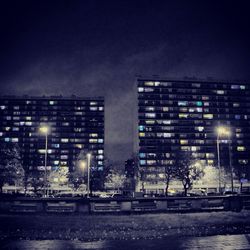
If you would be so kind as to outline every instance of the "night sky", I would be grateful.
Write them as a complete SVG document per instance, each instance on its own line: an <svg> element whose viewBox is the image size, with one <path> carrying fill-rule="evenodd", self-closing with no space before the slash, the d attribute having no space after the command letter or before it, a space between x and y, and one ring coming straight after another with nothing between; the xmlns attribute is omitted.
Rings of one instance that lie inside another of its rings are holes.
<svg viewBox="0 0 250 250"><path fill-rule="evenodd" d="M25 95L59 95L68 96L72 94L80 96L105 96L105 131L106 141L105 148L107 156L113 161L123 163L133 152L133 130L135 122L132 111L136 109L135 80L137 75L147 76L158 75L167 78L197 77L202 79L241 80L250 82L250 57L249 44L250 16L247 1L166 1L131 0L69 1L38 0L28 1L23 0L15 1L8 0L0 3L1 52L0 57L0 94Z"/></svg>

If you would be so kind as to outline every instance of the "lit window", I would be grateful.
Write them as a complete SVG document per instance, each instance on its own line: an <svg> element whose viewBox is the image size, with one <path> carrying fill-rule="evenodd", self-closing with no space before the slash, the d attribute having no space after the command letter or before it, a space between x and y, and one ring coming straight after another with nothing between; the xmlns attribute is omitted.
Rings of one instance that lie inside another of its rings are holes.
<svg viewBox="0 0 250 250"><path fill-rule="evenodd" d="M139 127L139 131L144 131L145 126L140 125Z"/></svg>
<svg viewBox="0 0 250 250"><path fill-rule="evenodd" d="M203 109L201 108L196 108L197 112L203 112Z"/></svg>
<svg viewBox="0 0 250 250"><path fill-rule="evenodd" d="M0 132L0 136L3 136L3 132Z"/></svg>
<svg viewBox="0 0 250 250"><path fill-rule="evenodd" d="M7 131L10 131L11 128L9 127L5 127L6 132Z"/></svg>
<svg viewBox="0 0 250 250"><path fill-rule="evenodd" d="M70 140L67 138L63 138L62 137L61 142L66 143Z"/></svg>
<svg viewBox="0 0 250 250"><path fill-rule="evenodd" d="M237 151L246 151L246 148L243 146L237 146Z"/></svg>
<svg viewBox="0 0 250 250"><path fill-rule="evenodd" d="M100 110L98 111L103 111L104 109L103 105L102 107L101 105L98 109Z"/></svg>
<svg viewBox="0 0 250 250"><path fill-rule="evenodd" d="M243 90L246 88L245 85L240 85L240 89Z"/></svg>
<svg viewBox="0 0 250 250"><path fill-rule="evenodd" d="M54 101L49 101L50 106L51 105L54 105Z"/></svg>
<svg viewBox="0 0 250 250"><path fill-rule="evenodd" d="M215 158L215 157L214 153L206 153L206 158Z"/></svg>
<svg viewBox="0 0 250 250"><path fill-rule="evenodd" d="M0 107L1 111L2 110L6 109L6 106L2 105Z"/></svg>
<svg viewBox="0 0 250 250"><path fill-rule="evenodd" d="M187 106L188 104L188 102L186 101L178 101L178 106Z"/></svg>
<svg viewBox="0 0 250 250"><path fill-rule="evenodd" d="M171 124L171 120L164 120L161 122L165 125L170 125Z"/></svg>
<svg viewBox="0 0 250 250"><path fill-rule="evenodd" d="M25 122L25 125L30 126L32 125L32 122Z"/></svg>
<svg viewBox="0 0 250 250"><path fill-rule="evenodd" d="M102 139L98 139L98 143L103 143L105 141Z"/></svg>
<svg viewBox="0 0 250 250"><path fill-rule="evenodd" d="M202 106L204 104L200 101L197 101L196 104L198 106Z"/></svg>
<svg viewBox="0 0 250 250"><path fill-rule="evenodd" d="M53 165L58 165L60 163L58 162L60 161L56 160L52 162L55 164Z"/></svg>
<svg viewBox="0 0 250 250"><path fill-rule="evenodd" d="M89 143L97 143L99 141L96 139L89 139Z"/></svg>
<svg viewBox="0 0 250 250"><path fill-rule="evenodd" d="M88 135L90 136L88 137L98 137L98 134L96 133L92 133Z"/></svg>
<svg viewBox="0 0 250 250"><path fill-rule="evenodd" d="M4 139L5 142L9 142L10 140L11 139L7 137L5 138Z"/></svg>
<svg viewBox="0 0 250 250"><path fill-rule="evenodd" d="M63 121L62 126L69 126L69 122L64 122Z"/></svg>
<svg viewBox="0 0 250 250"><path fill-rule="evenodd" d="M143 83L145 84L143 85L148 86L154 86L154 82L148 81L147 81Z"/></svg>
<svg viewBox="0 0 250 250"><path fill-rule="evenodd" d="M154 113L147 113L146 112L145 117L150 118L155 118L156 116L156 114Z"/></svg>
<svg viewBox="0 0 250 250"><path fill-rule="evenodd" d="M179 116L179 118L188 118L189 115L184 113L180 113Z"/></svg>
<svg viewBox="0 0 250 250"><path fill-rule="evenodd" d="M181 146L181 151L189 151L190 149L190 147L188 146Z"/></svg>
<svg viewBox="0 0 250 250"><path fill-rule="evenodd" d="M146 164L146 160L140 160L140 165L145 165Z"/></svg>
<svg viewBox="0 0 250 250"><path fill-rule="evenodd" d="M138 92L143 92L144 90L144 88L142 87L138 87Z"/></svg>
<svg viewBox="0 0 250 250"><path fill-rule="evenodd" d="M208 119L213 119L213 114L205 114L204 113L203 118Z"/></svg>
<svg viewBox="0 0 250 250"><path fill-rule="evenodd" d="M92 102L94 101L90 102L90 105L93 106L98 105L98 103L96 102Z"/></svg>
<svg viewBox="0 0 250 250"><path fill-rule="evenodd" d="M45 149L38 149L38 151L40 154L44 154L45 153Z"/></svg>
<svg viewBox="0 0 250 250"><path fill-rule="evenodd" d="M13 109L15 110L19 110L19 106L14 106Z"/></svg>
<svg viewBox="0 0 250 250"><path fill-rule="evenodd" d="M240 107L240 103L233 103L233 107Z"/></svg>
<svg viewBox="0 0 250 250"><path fill-rule="evenodd" d="M99 155L98 154L97 159L101 160L104 159L103 155Z"/></svg>
<svg viewBox="0 0 250 250"><path fill-rule="evenodd" d="M91 109L89 110L93 111L97 111L98 109L98 107L93 107L95 106L89 108Z"/></svg>
<svg viewBox="0 0 250 250"><path fill-rule="evenodd" d="M241 87L238 85L231 85L231 89L239 89Z"/></svg>
<svg viewBox="0 0 250 250"><path fill-rule="evenodd" d="M180 140L180 144L183 145L184 145L188 144L188 140Z"/></svg>
<svg viewBox="0 0 250 250"><path fill-rule="evenodd" d="M168 112L169 110L169 108L168 107L164 107L162 108L163 112Z"/></svg>
<svg viewBox="0 0 250 250"><path fill-rule="evenodd" d="M155 107L151 106L147 107L144 109L147 111L155 111Z"/></svg>
<svg viewBox="0 0 250 250"><path fill-rule="evenodd" d="M195 128L200 132L204 131L204 127L200 126Z"/></svg>
<svg viewBox="0 0 250 250"><path fill-rule="evenodd" d="M54 148L59 148L61 146L58 144L52 144L51 146Z"/></svg>
<svg viewBox="0 0 250 250"><path fill-rule="evenodd" d="M98 154L103 154L103 150L98 150Z"/></svg>
<svg viewBox="0 0 250 250"><path fill-rule="evenodd" d="M163 133L163 135L165 138L169 138L173 135L170 133Z"/></svg>
<svg viewBox="0 0 250 250"><path fill-rule="evenodd" d="M221 95L222 94L226 93L223 91L225 90L217 90L216 93Z"/></svg>
<svg viewBox="0 0 250 250"><path fill-rule="evenodd" d="M239 120L240 118L241 120L241 116L239 115L235 115L235 119Z"/></svg>
<svg viewBox="0 0 250 250"><path fill-rule="evenodd" d="M153 120L145 120L146 125L147 124L151 124L149 125L155 124L155 121Z"/></svg>
<svg viewBox="0 0 250 250"><path fill-rule="evenodd" d="M62 155L61 154L60 159L64 160L67 160L68 159L68 155Z"/></svg>
<svg viewBox="0 0 250 250"><path fill-rule="evenodd" d="M191 151L195 152L196 150L197 152L197 147L196 146L192 146L191 149Z"/></svg>
<svg viewBox="0 0 250 250"><path fill-rule="evenodd" d="M154 88L144 88L145 92L153 92L154 90Z"/></svg>
<svg viewBox="0 0 250 250"><path fill-rule="evenodd" d="M150 165L155 165L156 164L156 160L147 160L147 164Z"/></svg>
<svg viewBox="0 0 250 250"><path fill-rule="evenodd" d="M146 154L144 153L139 153L139 157L141 158L145 158L146 156Z"/></svg>
<svg viewBox="0 0 250 250"><path fill-rule="evenodd" d="M145 133L141 133L143 132L139 133L139 137L145 137Z"/></svg>

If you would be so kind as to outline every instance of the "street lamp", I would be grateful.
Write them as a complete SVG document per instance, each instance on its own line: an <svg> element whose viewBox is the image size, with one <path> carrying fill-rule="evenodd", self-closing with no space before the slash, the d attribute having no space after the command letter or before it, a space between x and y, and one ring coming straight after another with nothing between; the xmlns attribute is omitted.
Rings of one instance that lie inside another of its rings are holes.
<svg viewBox="0 0 250 250"><path fill-rule="evenodd" d="M91 154L89 153L87 153L87 169L88 173L87 178L87 197L89 197L90 189L90 166Z"/></svg>
<svg viewBox="0 0 250 250"><path fill-rule="evenodd" d="M44 164L45 168L44 186L45 186L44 189L44 195L46 198L47 194L47 161L48 145L48 139L49 127L47 126L41 126L39 129L41 133L45 135L45 157L44 162L45 160Z"/></svg>
<svg viewBox="0 0 250 250"><path fill-rule="evenodd" d="M225 136L229 138L231 134L230 128L223 126L218 126L217 129L217 156L219 175L219 191L221 194L221 172L220 155L220 137ZM230 138L229 140L229 163L231 171L231 186L233 192L233 173L231 161L231 143Z"/></svg>

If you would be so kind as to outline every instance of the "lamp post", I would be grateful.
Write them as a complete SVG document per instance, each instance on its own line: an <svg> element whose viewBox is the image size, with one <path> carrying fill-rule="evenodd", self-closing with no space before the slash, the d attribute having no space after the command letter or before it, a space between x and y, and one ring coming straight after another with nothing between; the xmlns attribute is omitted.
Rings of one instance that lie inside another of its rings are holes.
<svg viewBox="0 0 250 250"><path fill-rule="evenodd" d="M220 156L219 141L219 133L217 133L217 142L216 140L217 144L216 142L217 146L217 160L218 164L219 176L219 193L221 193L221 171L220 160Z"/></svg>
<svg viewBox="0 0 250 250"><path fill-rule="evenodd" d="M231 174L231 188L233 192L233 171L231 161L231 142L230 138L229 138L231 134L230 129L230 128L222 126L218 126L217 129L217 156L219 175L219 191L221 194L221 172L220 155L220 138L221 136L225 136L228 137L229 143L229 162Z"/></svg>
<svg viewBox="0 0 250 250"><path fill-rule="evenodd" d="M44 195L46 198L47 194L47 161L48 145L48 137L49 127L47 126L41 126L40 129L39 129L41 133L45 135L45 151L44 164L45 170L44 185Z"/></svg>
<svg viewBox="0 0 250 250"><path fill-rule="evenodd" d="M230 170L231 184L231 190L233 194L234 190L234 186L233 175L232 158L231 149L231 144L232 140L230 138L229 140L229 162Z"/></svg>
<svg viewBox="0 0 250 250"><path fill-rule="evenodd" d="M90 191L90 166L91 154L89 153L87 153L87 173L88 171L87 178L87 197L89 197Z"/></svg>

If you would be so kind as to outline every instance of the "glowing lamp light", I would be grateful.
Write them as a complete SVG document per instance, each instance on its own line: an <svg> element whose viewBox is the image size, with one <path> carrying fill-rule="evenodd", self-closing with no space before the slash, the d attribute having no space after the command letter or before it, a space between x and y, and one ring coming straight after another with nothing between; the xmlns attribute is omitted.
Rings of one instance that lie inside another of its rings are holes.
<svg viewBox="0 0 250 250"><path fill-rule="evenodd" d="M43 126L39 128L40 132L44 134L48 134L49 130L49 127L47 126Z"/></svg>
<svg viewBox="0 0 250 250"><path fill-rule="evenodd" d="M217 132L218 136L224 136L222 135L227 136L229 137L231 134L231 132L229 128L228 127L220 126L218 127L217 128Z"/></svg>

